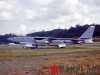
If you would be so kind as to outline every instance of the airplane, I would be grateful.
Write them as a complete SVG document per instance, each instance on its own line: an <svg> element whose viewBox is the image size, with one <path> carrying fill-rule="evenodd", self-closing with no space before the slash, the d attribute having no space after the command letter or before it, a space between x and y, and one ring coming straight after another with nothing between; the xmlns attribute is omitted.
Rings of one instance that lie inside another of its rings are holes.
<svg viewBox="0 0 100 75"><path fill-rule="evenodd" d="M66 47L67 44L76 44L89 43L93 43L93 40L92 39L95 27L96 26L91 26L78 38L62 38L48 37L37 37L25 36L11 37L6 40L12 41L12 42L21 44L26 48L38 48L40 46L56 46L62 48Z"/></svg>

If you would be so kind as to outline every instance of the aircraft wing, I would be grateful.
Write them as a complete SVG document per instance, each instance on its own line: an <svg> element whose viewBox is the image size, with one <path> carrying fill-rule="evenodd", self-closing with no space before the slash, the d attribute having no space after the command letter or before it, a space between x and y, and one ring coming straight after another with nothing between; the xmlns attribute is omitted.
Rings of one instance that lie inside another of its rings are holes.
<svg viewBox="0 0 100 75"><path fill-rule="evenodd" d="M50 37L34 37L35 40L40 40L44 39L55 40L72 40L74 38L62 38Z"/></svg>

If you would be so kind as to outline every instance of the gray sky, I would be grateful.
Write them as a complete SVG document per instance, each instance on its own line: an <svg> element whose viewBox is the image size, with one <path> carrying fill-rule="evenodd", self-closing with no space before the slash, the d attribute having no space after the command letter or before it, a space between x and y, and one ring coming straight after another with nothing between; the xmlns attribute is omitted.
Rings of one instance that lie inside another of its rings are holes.
<svg viewBox="0 0 100 75"><path fill-rule="evenodd" d="M71 26L75 26L77 24L82 24L80 25L86 24L90 24L95 23L100 24L100 0L0 0L0 35L3 34L9 33L24 34L31 32L34 32L44 30L50 30L58 28L64 28L62 29L69 28Z"/></svg>

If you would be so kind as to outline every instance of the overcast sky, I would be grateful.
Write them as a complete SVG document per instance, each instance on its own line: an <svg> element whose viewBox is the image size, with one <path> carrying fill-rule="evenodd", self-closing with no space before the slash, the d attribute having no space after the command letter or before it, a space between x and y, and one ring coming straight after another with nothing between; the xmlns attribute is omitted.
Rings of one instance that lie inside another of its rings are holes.
<svg viewBox="0 0 100 75"><path fill-rule="evenodd" d="M62 29L69 28L71 26L75 26L77 24L82 24L80 25L86 24L90 24L95 23L100 24L100 0L0 0L0 35L3 34L9 33L24 34L31 32L35 32L43 30L50 30L58 28L64 28Z"/></svg>

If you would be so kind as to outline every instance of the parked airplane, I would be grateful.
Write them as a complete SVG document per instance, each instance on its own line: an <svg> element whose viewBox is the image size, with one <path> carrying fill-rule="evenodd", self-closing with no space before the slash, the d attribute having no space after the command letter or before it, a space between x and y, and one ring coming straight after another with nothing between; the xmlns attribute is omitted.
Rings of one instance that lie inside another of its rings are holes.
<svg viewBox="0 0 100 75"><path fill-rule="evenodd" d="M90 26L80 37L76 39L70 38L61 38L47 37L34 37L26 36L14 37L8 38L8 40L13 42L18 43L23 45L27 48L38 48L38 46L44 46L42 45L49 46L53 46L62 47L66 47L66 44L76 44L89 43L93 43L92 39L95 27L96 26Z"/></svg>

